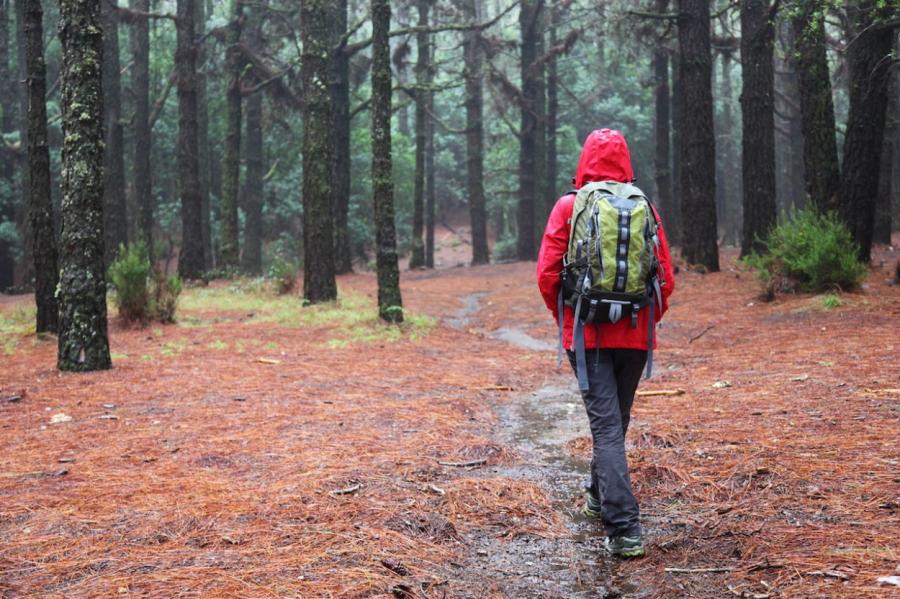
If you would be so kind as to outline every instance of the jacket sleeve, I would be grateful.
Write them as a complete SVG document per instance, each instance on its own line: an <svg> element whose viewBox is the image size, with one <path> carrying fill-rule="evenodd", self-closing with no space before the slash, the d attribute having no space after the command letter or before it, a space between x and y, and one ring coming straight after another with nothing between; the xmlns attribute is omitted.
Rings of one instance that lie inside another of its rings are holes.
<svg viewBox="0 0 900 599"><path fill-rule="evenodd" d="M559 199L550 213L542 240L537 262L537 280L539 289L544 302L553 315L554 319L558 319L557 308L557 299L561 284L560 273L562 269L563 257L567 250L570 231L569 219L571 215L573 204L573 196L569 195Z"/></svg>
<svg viewBox="0 0 900 599"><path fill-rule="evenodd" d="M662 271L662 280L661 284L662 298L662 314L658 315L660 319L668 309L668 301L675 288L675 281L674 270L667 237L660 218L657 212L657 220L660 224L658 228L658 235L660 243L658 251L658 257Z"/></svg>

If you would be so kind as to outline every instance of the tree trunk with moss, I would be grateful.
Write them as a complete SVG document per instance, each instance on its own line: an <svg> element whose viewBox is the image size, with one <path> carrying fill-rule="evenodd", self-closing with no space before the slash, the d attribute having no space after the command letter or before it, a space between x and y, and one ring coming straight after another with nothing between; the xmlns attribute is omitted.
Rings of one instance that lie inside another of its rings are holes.
<svg viewBox="0 0 900 599"><path fill-rule="evenodd" d="M891 62L892 42L892 28L885 23L893 17L888 6L879 0L848 3L847 10L853 42L848 45L847 53L850 105L843 151L843 163L838 208L841 218L848 226L859 247L859 259L865 263L869 263L873 235L875 200L877 194L888 96L887 91Z"/></svg>
<svg viewBox="0 0 900 599"><path fill-rule="evenodd" d="M203 250L202 219L202 203L200 193L200 174L198 128L198 103L196 69L196 40L194 0L177 0L177 46L175 59L177 83L179 136L178 147L178 184L181 202L182 239L178 266L180 276L184 279L200 279L205 268Z"/></svg>
<svg viewBox="0 0 900 599"><path fill-rule="evenodd" d="M204 262L204 270L211 270L214 265L211 229L211 214L210 201L211 173L208 106L207 102L206 51L205 43L198 43L196 59L198 69L196 74L197 86L198 118L198 153L201 208L201 228ZM198 36L205 35L206 19L205 0L195 0L195 29Z"/></svg>
<svg viewBox="0 0 900 599"><path fill-rule="evenodd" d="M337 275L352 272L352 253L349 226L349 211L351 191L351 129L350 106L350 69L348 53L343 48L334 53L333 60L332 88L334 119L334 146L333 188L335 197L334 218L335 268ZM338 40L347 33L348 21L348 0L333 0L332 5L333 15L333 25L335 29L334 39Z"/></svg>
<svg viewBox="0 0 900 599"><path fill-rule="evenodd" d="M376 258L378 285L378 304L380 317L389 322L399 323L403 321L402 301L399 283L399 274L394 215L391 137L392 93L389 37L391 10L389 0L371 0L371 10L373 26L372 100L372 174L374 213L376 232Z"/></svg>
<svg viewBox="0 0 900 599"><path fill-rule="evenodd" d="M152 134L150 124L150 73L149 24L147 18L138 18L134 20L131 32L131 44L133 57L132 76L132 92L134 105L133 158L133 185L138 216L138 238L145 243L152 262L155 253L153 244L154 206L151 163L152 145ZM129 6L133 11L149 12L150 8L149 0L129 0Z"/></svg>
<svg viewBox="0 0 900 599"><path fill-rule="evenodd" d="M58 303L55 295L58 281L58 256L51 193L51 177L46 106L46 69L43 56L43 43L42 8L39 0L26 0L24 25L26 44L26 84L28 96L28 185L27 201L32 233L35 276L36 332L56 332L58 328Z"/></svg>
<svg viewBox="0 0 900 599"><path fill-rule="evenodd" d="M489 252L487 238L486 200L484 186L484 135L483 112L483 53L480 31L467 31L464 37L464 73L466 93L465 99L466 119L466 155L467 167L466 180L472 239L472 265L489 263ZM478 0L464 0L463 5L467 22L479 22L482 15Z"/></svg>
<svg viewBox="0 0 900 599"><path fill-rule="evenodd" d="M430 86L430 34L423 28L428 28L428 17L431 0L417 0L418 19L417 26L424 29L416 32L416 48L417 56L415 68L416 85L415 96L415 162L412 233L411 238L411 255L408 268L413 269L425 266L425 241L423 237L425 225L426 167L426 148L428 123L430 116L427 112L429 92L425 88Z"/></svg>
<svg viewBox="0 0 900 599"><path fill-rule="evenodd" d="M87 371L111 368L111 362L107 332L106 283L104 270L103 193L103 106L102 83L103 38L99 3L76 0L60 0L60 34L63 55L61 95L62 120L64 136L62 155L62 226L60 252L58 369L73 371Z"/></svg>
<svg viewBox="0 0 900 599"><path fill-rule="evenodd" d="M799 75L801 126L803 138L804 173L807 196L820 211L836 210L837 206L837 196L840 180L832 89L826 51L825 14L827 3L823 0L808 0L796 4L792 21L794 32L796 64Z"/></svg>
<svg viewBox="0 0 900 599"><path fill-rule="evenodd" d="M106 263L110 264L117 255L119 246L127 243L127 214L125 184L124 139L121 110L121 82L119 52L119 20L116 12L118 0L106 0L101 3L104 32L104 62L103 71L105 147L104 182L104 198L106 245Z"/></svg>
<svg viewBox="0 0 900 599"><path fill-rule="evenodd" d="M740 255L745 256L765 250L764 239L776 222L776 178L774 112L774 22L770 0L741 0L740 10L741 24L741 56L743 85L741 99L743 131L742 139L743 227Z"/></svg>
<svg viewBox="0 0 900 599"><path fill-rule="evenodd" d="M244 237L245 244L241 259L242 268L247 274L259 275L262 271L262 213L264 201L264 181L265 171L263 128L263 93L258 91L246 97L246 168L242 202L245 216ZM247 29L247 44L254 53L264 53L264 43L262 37L262 14L260 8L253 8ZM252 86L263 83L253 75L248 83Z"/></svg>
<svg viewBox="0 0 900 599"><path fill-rule="evenodd" d="M221 266L225 269L236 269L239 265L239 230L238 207L239 202L242 113L241 77L244 64L239 46L241 42L243 7L242 0L232 0L231 22L228 26L226 38L226 61L225 68L227 76L226 105L226 134L222 168L221 227Z"/></svg>
<svg viewBox="0 0 900 599"><path fill-rule="evenodd" d="M304 299L311 303L335 300L337 295L334 260L332 171L334 146L332 138L333 117L330 85L331 53L334 46L333 27L329 21L331 0L303 0L301 15L301 34L304 41L301 70L304 93L303 171L304 281Z"/></svg>
<svg viewBox="0 0 900 599"><path fill-rule="evenodd" d="M679 4L678 31L680 54L680 84L683 106L677 113L680 119L678 130L681 178L682 255L688 263L704 266L709 271L719 271L715 182L715 139L713 122L712 71L710 40L710 0L682 0Z"/></svg>

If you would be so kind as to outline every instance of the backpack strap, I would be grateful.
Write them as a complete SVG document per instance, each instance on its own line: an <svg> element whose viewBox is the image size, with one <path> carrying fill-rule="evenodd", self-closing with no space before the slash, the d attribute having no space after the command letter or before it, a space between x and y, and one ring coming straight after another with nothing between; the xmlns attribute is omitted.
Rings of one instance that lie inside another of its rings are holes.
<svg viewBox="0 0 900 599"><path fill-rule="evenodd" d="M648 323L648 354L647 359L645 379L650 379L652 375L653 357L653 343L655 324L655 304L652 300L648 305L649 312Z"/></svg>
<svg viewBox="0 0 900 599"><path fill-rule="evenodd" d="M587 369L584 339L584 324L580 316L581 306L583 295L579 294L575 309L575 314L573 336L573 343L576 356L576 376L578 381L579 389L584 392L589 390L589 384L587 374Z"/></svg>
<svg viewBox="0 0 900 599"><path fill-rule="evenodd" d="M558 319L558 325L559 329L558 338L558 346L557 367L560 367L562 363L563 351L563 338L564 316L564 283L561 283L557 299Z"/></svg>

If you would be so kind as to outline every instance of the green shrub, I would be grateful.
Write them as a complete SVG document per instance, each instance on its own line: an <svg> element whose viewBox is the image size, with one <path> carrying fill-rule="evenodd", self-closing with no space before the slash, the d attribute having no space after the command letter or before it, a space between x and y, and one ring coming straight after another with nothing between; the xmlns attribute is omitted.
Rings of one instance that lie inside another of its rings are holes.
<svg viewBox="0 0 900 599"><path fill-rule="evenodd" d="M829 293L822 297L822 306L827 309L832 309L837 308L842 306L843 304L842 300L837 295Z"/></svg>
<svg viewBox="0 0 900 599"><path fill-rule="evenodd" d="M151 312L154 318L160 322L165 323L171 323L175 322L175 316L179 297L182 290L182 283L180 279L177 275L169 277L162 273L156 272L154 279L154 286L153 303L151 307Z"/></svg>
<svg viewBox="0 0 900 599"><path fill-rule="evenodd" d="M296 282L297 267L294 263L280 256L276 256L273 260L267 272L267 277L272 281L273 289L277 295L284 295L289 293L294 289Z"/></svg>
<svg viewBox="0 0 900 599"><path fill-rule="evenodd" d="M495 244L491 255L493 262L500 263L514 261L517 259L517 239L514 237L507 237L497 241Z"/></svg>
<svg viewBox="0 0 900 599"><path fill-rule="evenodd" d="M126 247L121 245L117 258L109 268L109 279L115 291L114 299L119 315L124 321L145 323L150 320L157 320L164 323L174 322L178 299L182 288L181 281L177 276L169 277L152 270L146 250L146 246L142 241Z"/></svg>
<svg viewBox="0 0 900 599"><path fill-rule="evenodd" d="M779 291L820 292L838 290L849 290L859 286L866 274L866 267L858 261L858 247L845 225L832 214L823 215L811 209L793 212L786 221L773 229L765 241L766 253L746 258L747 263L757 271L770 296Z"/></svg>
<svg viewBox="0 0 900 599"><path fill-rule="evenodd" d="M115 301L120 317L127 322L144 322L150 317L150 300L149 279L151 272L151 268L145 245L142 241L128 246L120 245L118 256L109 268L109 279L115 290Z"/></svg>

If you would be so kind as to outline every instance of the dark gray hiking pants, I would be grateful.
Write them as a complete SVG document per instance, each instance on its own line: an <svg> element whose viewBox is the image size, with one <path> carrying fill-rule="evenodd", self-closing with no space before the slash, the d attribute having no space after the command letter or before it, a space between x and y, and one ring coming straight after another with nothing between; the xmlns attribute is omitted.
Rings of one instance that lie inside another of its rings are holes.
<svg viewBox="0 0 900 599"><path fill-rule="evenodd" d="M601 501L604 522L608 536L626 535L631 536L640 535L639 511L637 502L632 492L625 452L624 439L630 419L630 411L647 357L647 351L628 349L588 349L587 356L589 391L582 392L593 440L593 454L591 464L591 490ZM567 352L571 365L575 369L575 352Z"/></svg>

